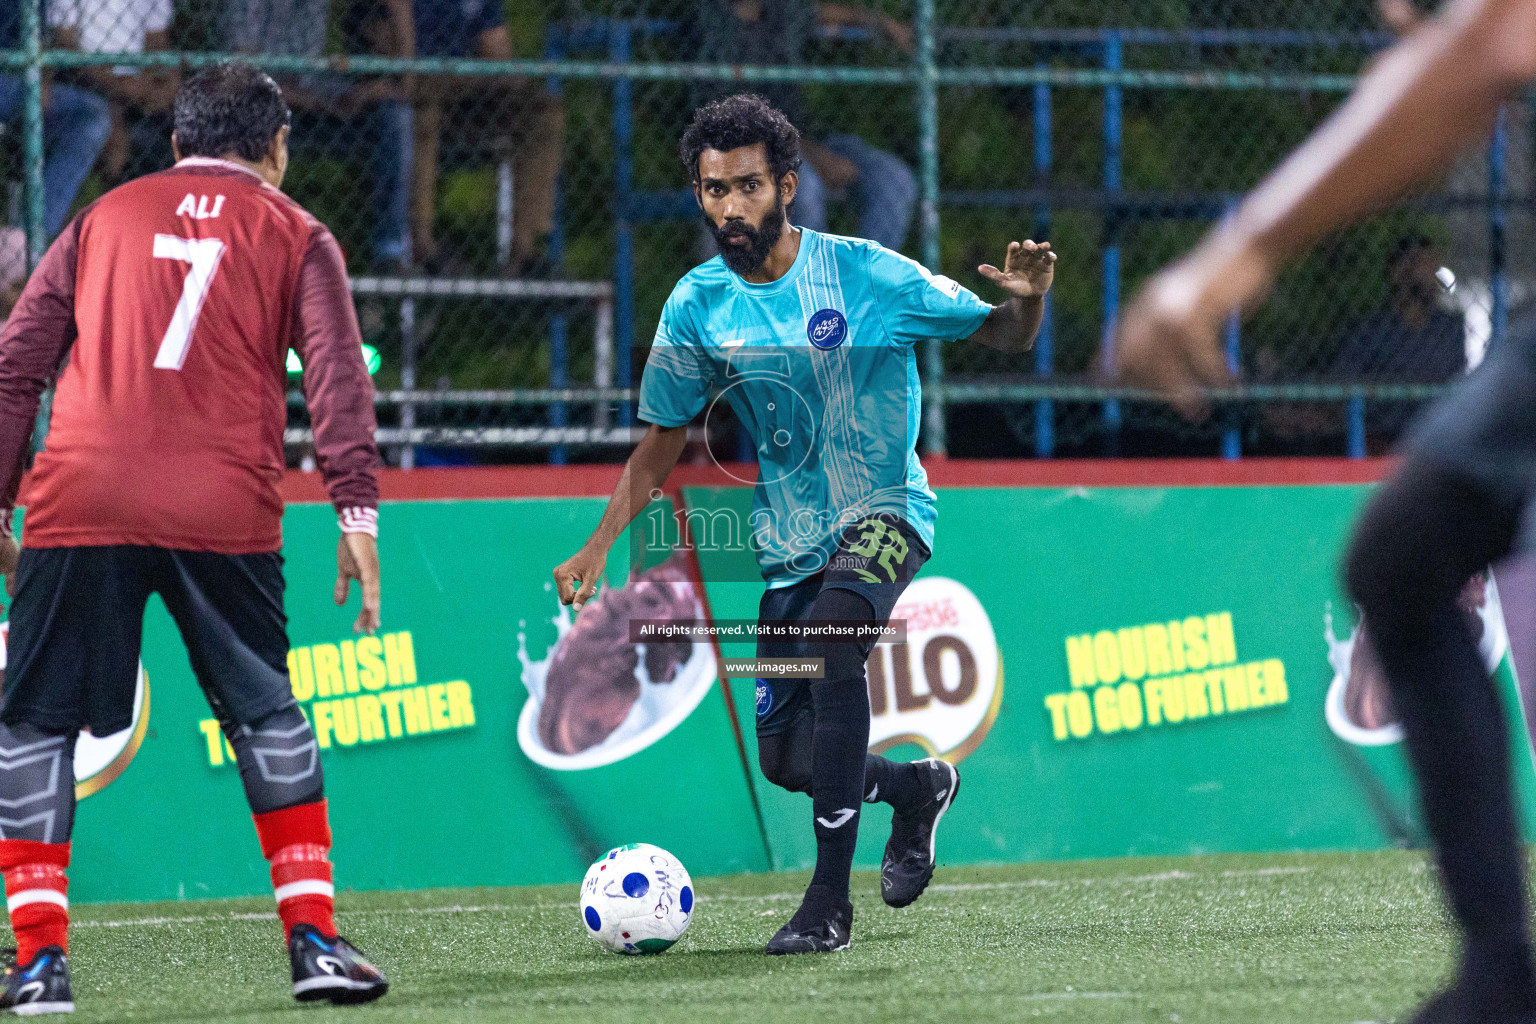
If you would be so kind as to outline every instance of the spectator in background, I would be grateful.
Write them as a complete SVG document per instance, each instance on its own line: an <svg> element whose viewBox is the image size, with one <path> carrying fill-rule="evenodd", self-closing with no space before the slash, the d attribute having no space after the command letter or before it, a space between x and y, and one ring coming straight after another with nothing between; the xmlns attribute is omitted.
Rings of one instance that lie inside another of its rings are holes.
<svg viewBox="0 0 1536 1024"><path fill-rule="evenodd" d="M1464 317L1441 306L1443 290L1435 274L1442 265L1442 255L1433 240L1420 234L1401 237L1389 251L1386 265L1388 297L1384 307L1365 316L1353 326L1324 375L1327 381L1345 383L1424 384L1450 382L1468 370ZM1343 425L1339 408L1310 403L1270 403L1263 405L1260 419L1266 432L1286 444L1291 453L1321 454L1335 444ZM1367 453L1385 455L1416 409L1411 403L1381 401L1365 403ZM1296 377L1302 368L1285 369L1276 350L1266 347L1256 352L1252 378L1259 383Z"/></svg>
<svg viewBox="0 0 1536 1024"><path fill-rule="evenodd" d="M544 242L553 227L556 183L563 151L564 113L559 97L548 94L541 80L418 76L415 91L411 224L412 249L417 262L430 267L444 263L434 230L440 149L445 110L455 106L454 137L487 125L494 126L497 147L511 161L513 178L513 220L509 271L516 276L536 271L542 264ZM399 53L403 56L508 60L513 56L510 35L503 19L502 0L413 0L413 50ZM380 0L364 0L375 26L381 21Z"/></svg>
<svg viewBox="0 0 1536 1024"><path fill-rule="evenodd" d="M175 68L140 69L135 67L98 65L79 68L75 73L77 80L108 100L112 126L101 168L110 181L121 180L135 150L146 166L132 169L135 174L170 164L170 110L180 78ZM173 17L172 0L48 0L47 21L54 34L55 46L90 53L134 53L169 50L169 28Z"/></svg>
<svg viewBox="0 0 1536 1024"><path fill-rule="evenodd" d="M1400 238L1391 249L1387 260L1388 300L1385 307L1364 317L1349 334L1330 370L1335 379L1381 383L1440 383L1452 381L1468 372L1464 315L1443 308L1440 301L1444 291L1435 274L1443 263L1443 255L1431 239L1421 234ZM1365 412L1368 453L1384 455L1413 417L1417 406L1401 402L1366 402Z"/></svg>
<svg viewBox="0 0 1536 1024"><path fill-rule="evenodd" d="M356 151L359 133L365 138L372 181L371 245L375 264L386 272L397 272L410 263L409 187L406 173L412 162L412 116L409 79L387 76L368 79L324 73L278 76L288 103L299 114L291 145L300 152L317 149L349 156ZM332 0L225 0L221 26L225 47L239 53L317 57L325 54ZM414 51L411 0L369 0L370 11L377 7L378 21L369 25L370 40L355 32L348 48L392 55Z"/></svg>
<svg viewBox="0 0 1536 1024"><path fill-rule="evenodd" d="M1399 239L1390 252L1387 267L1389 295L1386 307L1365 317L1349 335L1333 365L1332 377L1387 383L1437 383L1453 380L1467 371L1464 317L1441 307L1443 290L1435 275L1444 262L1436 244L1426 236L1414 235Z"/></svg>
<svg viewBox="0 0 1536 1024"><path fill-rule="evenodd" d="M91 92L63 84L45 84L44 125L44 224L49 240L58 234L83 182L91 170L111 130L111 120L106 101ZM8 144L19 148L24 91L21 75L0 72L0 120L7 123ZM18 0L0 0L0 50L20 49L20 6Z"/></svg>
<svg viewBox="0 0 1536 1024"><path fill-rule="evenodd" d="M885 36L909 54L913 46L910 28L883 14L848 5L807 0L698 0L686 34L690 59L712 63L768 65L801 65L818 28L864 28ZM846 190L858 207L858 234L891 249L899 250L908 235L919 191L913 171L896 156L878 149L854 135L830 134L818 141L802 137L802 163L792 222L821 232L828 229L827 203L832 193ZM806 113L802 86L784 83L754 83L755 90L799 127L815 123ZM737 90L738 86L726 83L697 90L693 107Z"/></svg>

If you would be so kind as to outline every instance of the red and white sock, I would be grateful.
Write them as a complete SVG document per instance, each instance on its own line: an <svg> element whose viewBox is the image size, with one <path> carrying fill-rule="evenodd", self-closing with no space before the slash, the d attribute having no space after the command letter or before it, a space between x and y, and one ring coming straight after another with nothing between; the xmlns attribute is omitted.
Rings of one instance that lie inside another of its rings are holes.
<svg viewBox="0 0 1536 1024"><path fill-rule="evenodd" d="M17 942L17 963L27 965L43 947L55 945L67 951L68 906L66 869L70 858L70 843L55 844L21 840L0 839L0 870L4 877L9 917Z"/></svg>
<svg viewBox="0 0 1536 1024"><path fill-rule="evenodd" d="M327 857L331 843L326 801L320 801L253 816L264 857L269 861L279 916L287 939L297 924L310 924L327 937L335 937L333 868Z"/></svg>

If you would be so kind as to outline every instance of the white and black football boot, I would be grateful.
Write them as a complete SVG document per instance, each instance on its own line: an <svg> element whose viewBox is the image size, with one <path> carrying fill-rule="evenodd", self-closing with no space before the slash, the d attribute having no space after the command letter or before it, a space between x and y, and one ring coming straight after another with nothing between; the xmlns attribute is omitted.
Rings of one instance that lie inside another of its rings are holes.
<svg viewBox="0 0 1536 1024"><path fill-rule="evenodd" d="M336 1004L366 1003L384 995L389 987L386 976L343 937L327 938L311 925L301 924L294 927L289 941L294 997L301 1001L327 1000Z"/></svg>
<svg viewBox="0 0 1536 1024"><path fill-rule="evenodd" d="M950 763L934 758L912 763L927 785L928 795L915 809L893 814L891 835L886 846L881 869L881 891L884 902L894 908L906 907L918 899L929 885L934 873L936 861L936 835L938 826L957 795L960 783L959 771Z"/></svg>
<svg viewBox="0 0 1536 1024"><path fill-rule="evenodd" d="M770 955L834 952L846 950L851 944L851 928L853 909L850 900L837 898L827 886L813 885L808 888L801 906L788 923L775 934L766 947L766 953Z"/></svg>
<svg viewBox="0 0 1536 1024"><path fill-rule="evenodd" d="M72 996L67 958L63 950L56 944L40 949L27 965L19 965L15 960L15 948L7 951L5 972L0 987L0 1009L24 1016L74 1012L75 1006Z"/></svg>

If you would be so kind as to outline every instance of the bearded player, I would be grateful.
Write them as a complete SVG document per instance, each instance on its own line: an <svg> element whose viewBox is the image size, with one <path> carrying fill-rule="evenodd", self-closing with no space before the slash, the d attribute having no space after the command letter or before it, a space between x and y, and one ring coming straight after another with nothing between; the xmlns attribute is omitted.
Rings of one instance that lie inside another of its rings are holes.
<svg viewBox="0 0 1536 1024"><path fill-rule="evenodd" d="M955 767L937 759L899 764L869 753L870 707L865 670L873 627L886 625L898 598L930 553L936 500L915 453L921 400L914 348L922 341L968 337L1007 352L1027 351L1038 330L1055 258L1047 244L1011 243L1003 270L984 265L980 271L1012 296L1000 307L872 242L817 233L788 223L798 181L799 134L783 115L758 96L737 95L698 109L680 143L682 162L721 254L683 277L665 306L640 388L639 416L650 425L630 458L594 535L554 573L562 602L581 605L596 591L610 547L666 480L684 448L687 427L720 389L756 447L759 469L750 528L765 591L759 608L762 622L838 621L864 630L858 641L760 640L758 657L821 657L823 678L757 679L758 763L769 782L812 797L817 866L801 907L767 945L770 954L836 951L849 946L852 918L849 883L862 801L882 801L895 809L881 874L882 897L890 906L907 906L921 895L934 873L936 828L959 788Z"/></svg>
<svg viewBox="0 0 1536 1024"><path fill-rule="evenodd" d="M0 862L17 949L0 991L0 1006L28 1014L73 1010L67 959L67 869L74 812L73 755L78 732L109 735L130 725L146 600L157 592L180 629L196 676L232 747L273 882L298 1000L369 1001L387 989L385 977L335 932L328 818L315 739L289 688L281 543L285 360L290 347L301 356L320 469L341 521L335 601L345 603L352 579L361 583L362 609L354 628L372 633L380 622L373 396L340 250L329 231L279 190L287 164L289 111L275 82L247 64L209 67L185 83L174 102L174 167L120 186L84 210L47 251L0 337L0 567L14 587L0 724ZM8 531L41 390L57 376L51 428L30 479L22 549Z"/></svg>
<svg viewBox="0 0 1536 1024"><path fill-rule="evenodd" d="M1536 1024L1536 990L1518 829L1512 799L1508 739L1498 696L1456 603L1470 576L1530 540L1532 496L1536 483L1536 323L1516 328L1473 375L1429 412L1406 439L1403 463L1367 507L1357 527L1345 570L1349 589L1364 611L1401 722L1443 881L1464 940L1456 981L1413 1018L1420 1024ZM1190 416L1205 410L1204 389L1227 378L1218 329L1231 310L1257 303L1283 265L1324 236L1448 169L1455 156L1487 135L1501 102L1515 98L1536 73L1536 0L1453 0L1377 61L1348 101L1188 256L1153 279L1128 311L1119 330L1119 362L1129 378L1161 389Z"/></svg>

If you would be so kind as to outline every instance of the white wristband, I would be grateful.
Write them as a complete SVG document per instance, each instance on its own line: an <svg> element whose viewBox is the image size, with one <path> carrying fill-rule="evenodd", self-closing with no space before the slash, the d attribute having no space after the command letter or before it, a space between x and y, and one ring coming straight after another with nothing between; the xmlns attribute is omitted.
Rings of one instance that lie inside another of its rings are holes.
<svg viewBox="0 0 1536 1024"><path fill-rule="evenodd" d="M364 507L358 507L348 507L341 510L339 518L339 525L342 533L355 533L366 534L378 538L378 512L376 508Z"/></svg>

